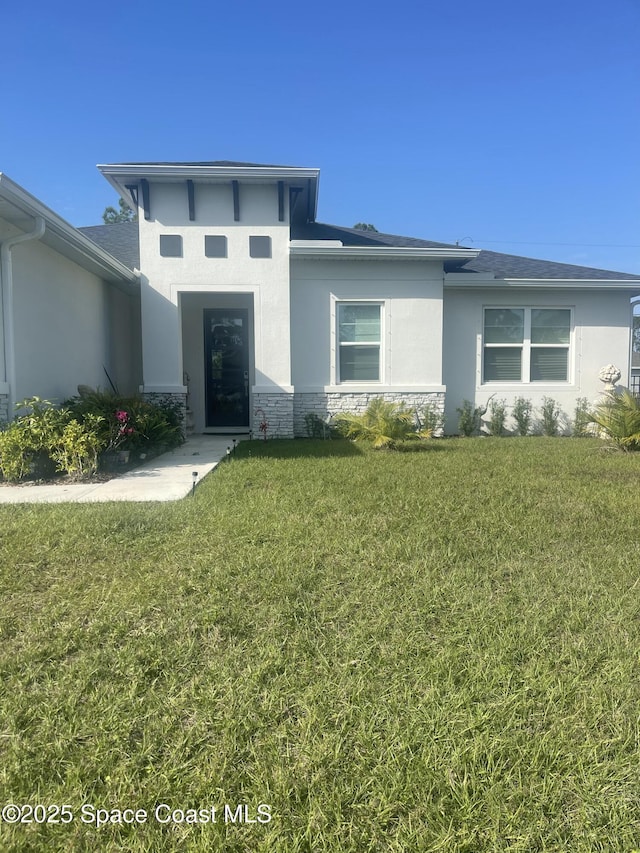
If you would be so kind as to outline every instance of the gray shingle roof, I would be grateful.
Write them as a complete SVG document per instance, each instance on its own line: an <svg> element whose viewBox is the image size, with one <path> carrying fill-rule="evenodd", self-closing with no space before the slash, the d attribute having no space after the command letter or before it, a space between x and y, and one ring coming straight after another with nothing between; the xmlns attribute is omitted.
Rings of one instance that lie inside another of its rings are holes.
<svg viewBox="0 0 640 853"><path fill-rule="evenodd" d="M640 275L597 269L482 250L478 257L461 265L455 263L448 265L447 270L459 273L469 273L470 281L483 274L493 275L498 278L533 279L640 280ZM300 240L340 240L346 246L374 247L381 246L419 248L458 248L450 244L376 232L370 232L315 222L292 226L291 239ZM139 267L138 222L126 222L80 228L80 231L131 269Z"/></svg>
<svg viewBox="0 0 640 853"><path fill-rule="evenodd" d="M95 226L83 227L77 229L83 234L132 270L140 266L138 231L138 222L122 222Z"/></svg>
<svg viewBox="0 0 640 853"><path fill-rule="evenodd" d="M573 279L596 280L618 279L627 280L640 280L640 275L592 268L569 264L498 253L482 250L477 258L469 261L460 268L457 272L482 273L494 274L498 278L529 279Z"/></svg>
<svg viewBox="0 0 640 853"><path fill-rule="evenodd" d="M314 222L292 226L291 240L341 240L345 246L381 246L427 248L453 248L450 244L428 241L422 239L392 235L376 232L366 231Z"/></svg>
<svg viewBox="0 0 640 853"><path fill-rule="evenodd" d="M448 266L448 270L472 275L483 273L492 274L499 278L530 279L571 279L602 280L613 279L636 280L640 279L640 275L612 271L493 252L482 250L477 258L461 265L453 264ZM292 233L292 239L310 240L315 239L326 239L341 240L345 246L384 246L424 248L461 248L452 244L429 241L421 239L375 232L370 232L319 223L308 223Z"/></svg>

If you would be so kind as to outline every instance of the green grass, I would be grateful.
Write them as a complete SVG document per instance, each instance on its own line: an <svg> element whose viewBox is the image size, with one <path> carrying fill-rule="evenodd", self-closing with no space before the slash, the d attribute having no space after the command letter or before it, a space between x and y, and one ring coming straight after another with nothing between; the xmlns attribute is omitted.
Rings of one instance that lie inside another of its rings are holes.
<svg viewBox="0 0 640 853"><path fill-rule="evenodd" d="M193 499L162 505L1 506L0 510L0 671L0 795L3 802L71 805L76 816L70 825L0 825L0 849L20 851L244 851L248 853L443 851L457 853L484 851L630 851L640 847L640 536L640 455L605 453L595 439L440 439L423 452L377 453L339 441L253 442L201 484ZM93 827L79 820L84 803L107 809L145 808L151 816L145 825ZM179 809L219 807L216 823L159 825L152 817L157 802ZM270 823L225 824L222 804L248 804L251 819L260 803L271 805Z"/></svg>

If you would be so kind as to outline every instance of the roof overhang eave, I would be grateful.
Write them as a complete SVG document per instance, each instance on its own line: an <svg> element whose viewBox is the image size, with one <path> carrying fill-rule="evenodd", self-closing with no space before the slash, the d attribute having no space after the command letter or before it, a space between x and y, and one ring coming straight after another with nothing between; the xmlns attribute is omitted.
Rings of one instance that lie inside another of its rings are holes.
<svg viewBox="0 0 640 853"><path fill-rule="evenodd" d="M230 178L236 179L253 177L264 180L269 179L291 179L318 178L320 169L301 167L256 166L230 166L175 164L98 164L97 167L104 176L160 178L175 178L180 179L187 178L206 177L223 179Z"/></svg>
<svg viewBox="0 0 640 853"><path fill-rule="evenodd" d="M582 289L619 290L640 291L640 279L522 279L498 277L485 273L450 273L445 275L445 286L449 288L476 289L490 287L494 288L555 289Z"/></svg>
<svg viewBox="0 0 640 853"><path fill-rule="evenodd" d="M295 246L290 244L289 251L291 256L313 259L365 259L372 260L387 259L451 261L456 260L464 261L474 259L478 256L480 249L467 249L400 247L389 247L385 246L367 247L334 246L322 247Z"/></svg>
<svg viewBox="0 0 640 853"><path fill-rule="evenodd" d="M78 262L86 261L86 265L95 271L100 271L101 277L116 283L124 283L137 284L139 280L137 274L85 236L73 226L13 181L5 174L0 172L0 196L19 211L30 217L42 217L45 221L45 234L42 239L45 244L50 245L58 251L68 246L70 257Z"/></svg>
<svg viewBox="0 0 640 853"><path fill-rule="evenodd" d="M263 182L280 180L292 183L308 183L312 198L309 208L314 222L317 214L319 173L319 168L265 166L226 166L174 164L98 164L97 168L128 205L130 201L129 186L142 179L150 181L178 181L187 180L221 182L236 180Z"/></svg>
<svg viewBox="0 0 640 853"><path fill-rule="evenodd" d="M298 167L240 166L222 166L178 164L173 165L151 164L98 164L97 168L110 183L121 192L129 181L144 178L148 180L183 180L187 179L229 180L254 179L259 181L272 180L286 180L297 181L310 179L317 181L319 176L319 169Z"/></svg>

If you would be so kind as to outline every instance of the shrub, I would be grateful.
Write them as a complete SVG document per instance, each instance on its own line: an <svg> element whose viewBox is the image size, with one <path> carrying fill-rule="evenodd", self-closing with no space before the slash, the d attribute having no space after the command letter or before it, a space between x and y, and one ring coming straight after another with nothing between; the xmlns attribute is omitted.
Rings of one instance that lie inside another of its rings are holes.
<svg viewBox="0 0 640 853"><path fill-rule="evenodd" d="M494 436L503 436L505 432L506 412L506 400L493 400L490 405L490 418L488 424L489 433Z"/></svg>
<svg viewBox="0 0 640 853"><path fill-rule="evenodd" d="M522 397L518 397L514 401L512 412L513 417L516 423L516 427L517 433L521 436L527 436L531 425L532 406L531 401Z"/></svg>
<svg viewBox="0 0 640 853"><path fill-rule="evenodd" d="M51 451L57 444L70 419L68 411L54 406L51 402L34 396L16 404L16 410L27 409L27 412L15 418L0 434L0 471L6 480L20 480L32 474L38 477L54 473Z"/></svg>
<svg viewBox="0 0 640 853"><path fill-rule="evenodd" d="M0 471L6 480L19 480L29 476L36 477L51 476L57 471L73 476L89 476L97 471L99 455L111 449L162 449L174 447L182 442L181 419L177 407L157 405L136 397L124 398L110 392L90 391L70 400L62 408L36 397L28 399L17 405L17 409L27 409L27 413L17 416L0 434Z"/></svg>
<svg viewBox="0 0 640 853"><path fill-rule="evenodd" d="M336 415L335 421L338 430L342 435L355 441L369 442L376 448L394 448L403 442L431 437L429 430L420 430L416 425L414 411L394 402L387 402L381 397L377 397L372 400L363 414L343 413Z"/></svg>
<svg viewBox="0 0 640 853"><path fill-rule="evenodd" d="M142 400L137 400L135 404L130 406L129 411L134 431L128 447L139 450L148 447L158 449L175 447L181 444L183 440L181 416L178 409L174 405L152 403Z"/></svg>
<svg viewBox="0 0 640 853"><path fill-rule="evenodd" d="M426 430L432 435L441 435L444 427L445 418L444 413L439 407L434 404L427 404L422 410L420 417L421 424L419 428Z"/></svg>
<svg viewBox="0 0 640 853"><path fill-rule="evenodd" d="M590 435L590 425L592 421L592 414L590 410L589 401L584 396L576 399L576 404L574 412L573 431L574 437L586 437Z"/></svg>
<svg viewBox="0 0 640 853"><path fill-rule="evenodd" d="M73 416L83 423L88 416L100 418L98 422L91 422L98 432L103 451L162 449L176 447L183 442L181 415L179 406L171 404L159 404L150 402L139 396L125 397L110 391L90 389L65 402Z"/></svg>
<svg viewBox="0 0 640 853"><path fill-rule="evenodd" d="M548 436L556 436L559 430L560 410L555 400L547 396L543 397L541 412L541 420L540 424L543 435Z"/></svg>
<svg viewBox="0 0 640 853"><path fill-rule="evenodd" d="M456 409L459 415L458 426L460 432L463 436L468 437L478 434L482 423L482 416L486 410L482 407L474 407L471 401L464 399L461 407Z"/></svg>
<svg viewBox="0 0 640 853"><path fill-rule="evenodd" d="M22 479L30 472L35 452L29 435L27 431L14 427L15 421L0 433L0 470L5 480L13 481Z"/></svg>
<svg viewBox="0 0 640 853"><path fill-rule="evenodd" d="M601 432L616 445L627 451L640 450L640 402L628 389L621 389L619 393L608 393L595 407L591 420L600 428Z"/></svg>
<svg viewBox="0 0 640 853"><path fill-rule="evenodd" d="M98 467L98 454L103 448L100 432L102 417L88 413L81 424L77 419L71 419L64 427L62 433L52 445L49 450L50 457L56 464L56 469L70 475L83 477L93 475Z"/></svg>

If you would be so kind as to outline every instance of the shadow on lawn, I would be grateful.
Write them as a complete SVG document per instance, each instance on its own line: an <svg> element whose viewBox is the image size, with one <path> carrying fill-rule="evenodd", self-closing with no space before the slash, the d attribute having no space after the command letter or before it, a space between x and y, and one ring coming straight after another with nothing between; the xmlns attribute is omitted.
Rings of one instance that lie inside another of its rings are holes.
<svg viewBox="0 0 640 853"><path fill-rule="evenodd" d="M265 441L258 439L240 442L235 452L236 458L248 458L249 456L257 458L321 458L359 456L363 453L362 449L346 439L300 439L273 439Z"/></svg>
<svg viewBox="0 0 640 853"><path fill-rule="evenodd" d="M257 458L327 458L361 456L369 450L369 445L359 445L346 439L332 439L328 440L299 438L290 440L282 439L244 441L239 444L235 453L236 458L248 458L249 456ZM375 453L390 454L421 453L444 449L437 439L433 440L414 442L407 442L393 450L380 450Z"/></svg>

